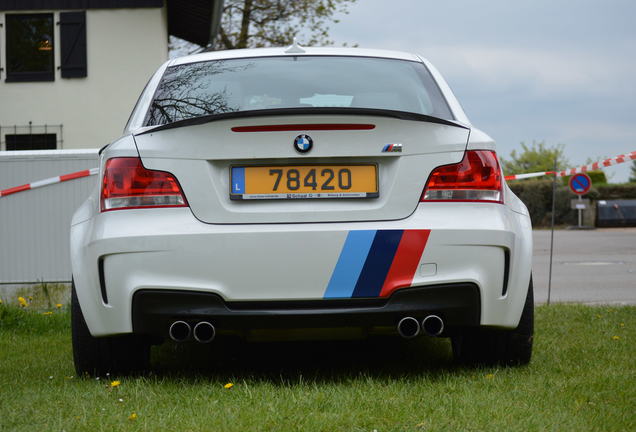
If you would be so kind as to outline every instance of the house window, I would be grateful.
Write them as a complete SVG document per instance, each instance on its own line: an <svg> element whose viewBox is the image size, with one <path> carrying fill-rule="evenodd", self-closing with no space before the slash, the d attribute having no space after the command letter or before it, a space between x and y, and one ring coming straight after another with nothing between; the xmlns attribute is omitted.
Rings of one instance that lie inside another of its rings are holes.
<svg viewBox="0 0 636 432"><path fill-rule="evenodd" d="M54 34L53 14L6 14L6 82L54 81Z"/></svg>
<svg viewBox="0 0 636 432"><path fill-rule="evenodd" d="M5 134L6 146L6 151L25 150L48 150L56 149L57 143L57 139L56 134L45 134Z"/></svg>

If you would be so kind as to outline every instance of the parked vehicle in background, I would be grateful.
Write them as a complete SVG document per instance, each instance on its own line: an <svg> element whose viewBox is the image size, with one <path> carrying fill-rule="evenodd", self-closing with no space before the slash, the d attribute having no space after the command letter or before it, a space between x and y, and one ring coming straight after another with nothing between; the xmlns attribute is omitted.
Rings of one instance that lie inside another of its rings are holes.
<svg viewBox="0 0 636 432"><path fill-rule="evenodd" d="M162 340L212 342L217 335L238 335L249 339L268 330L339 329L339 335L362 336L384 332L410 339L422 334L452 338L455 358L468 363L513 365L527 363L531 358L533 323L531 223L526 208L505 185L492 138L472 126L443 78L430 63L416 55L397 52L341 48L305 48L297 47L213 52L175 59L161 66L144 90L121 137L101 152L100 186L77 211L72 221L71 243L74 286L72 302L73 346L77 373L129 372L147 369L150 342Z"/></svg>

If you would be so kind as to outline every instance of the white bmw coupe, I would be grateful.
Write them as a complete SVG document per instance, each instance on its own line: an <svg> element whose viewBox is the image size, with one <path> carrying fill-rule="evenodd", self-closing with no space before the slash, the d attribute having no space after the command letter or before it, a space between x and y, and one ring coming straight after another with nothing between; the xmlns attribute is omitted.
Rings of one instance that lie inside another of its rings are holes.
<svg viewBox="0 0 636 432"><path fill-rule="evenodd" d="M417 55L388 51L339 48L305 48L295 45L287 48L211 52L170 60L159 68L142 93L121 138L101 150L99 186L73 216L70 239L74 282L72 297L72 335L75 366L79 374L129 373L148 369L150 345L169 338L177 342L211 343L219 335L236 335L249 339L268 333L331 337L361 337L384 332L411 339L421 334L451 338L455 358L462 363L516 365L528 363L532 352L533 314L531 222L526 207L506 186L491 137L473 127L445 81L430 63Z"/></svg>

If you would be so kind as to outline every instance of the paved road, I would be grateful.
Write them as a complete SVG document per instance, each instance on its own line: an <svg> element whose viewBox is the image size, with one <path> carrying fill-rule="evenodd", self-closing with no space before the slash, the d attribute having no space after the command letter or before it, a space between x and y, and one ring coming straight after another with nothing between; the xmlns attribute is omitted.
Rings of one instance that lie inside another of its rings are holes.
<svg viewBox="0 0 636 432"><path fill-rule="evenodd" d="M554 251L551 296L551 302L580 302L590 304L636 304L636 228L615 228L587 231L565 230L556 230L554 238ZM534 281L535 303L545 303L548 295L548 282L550 243L550 230L535 230L534 235L533 277Z"/></svg>

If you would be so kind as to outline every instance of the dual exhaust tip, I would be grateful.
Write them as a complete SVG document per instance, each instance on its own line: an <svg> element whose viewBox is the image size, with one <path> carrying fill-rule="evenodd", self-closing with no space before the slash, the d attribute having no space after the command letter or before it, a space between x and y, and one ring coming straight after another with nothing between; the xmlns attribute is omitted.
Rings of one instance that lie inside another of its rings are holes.
<svg viewBox="0 0 636 432"><path fill-rule="evenodd" d="M174 321L169 328L169 335L172 340L176 342L183 342L187 340L192 336L194 340L200 343L209 343L213 341L216 335L216 331L214 326L210 322L204 321L199 322L192 328L190 324L184 321ZM415 317L405 317L400 320L397 326L398 333L404 338L408 339L416 337L422 332L430 336L437 336L441 335L444 329L444 322L438 315L428 315L420 323Z"/></svg>
<svg viewBox="0 0 636 432"><path fill-rule="evenodd" d="M204 321L199 322L192 328L190 324L184 321L174 321L169 328L169 335L172 340L176 342L183 342L187 340L192 336L194 340L200 343L210 343L215 338L216 334L215 328L211 323Z"/></svg>
<svg viewBox="0 0 636 432"><path fill-rule="evenodd" d="M414 317L405 317L400 320L397 326L398 333L404 338L409 339L416 337L422 332L430 336L437 336L441 335L444 329L444 322L438 315L428 315L423 319L421 323Z"/></svg>

